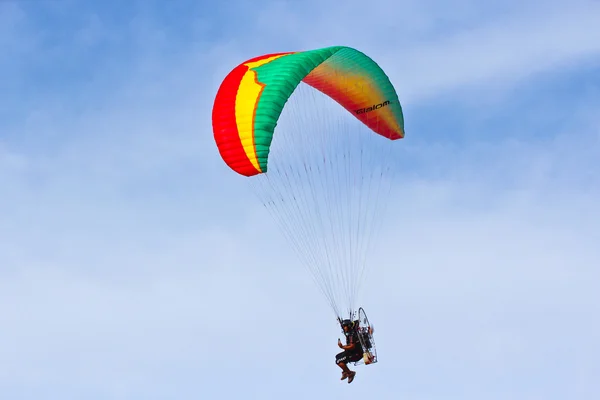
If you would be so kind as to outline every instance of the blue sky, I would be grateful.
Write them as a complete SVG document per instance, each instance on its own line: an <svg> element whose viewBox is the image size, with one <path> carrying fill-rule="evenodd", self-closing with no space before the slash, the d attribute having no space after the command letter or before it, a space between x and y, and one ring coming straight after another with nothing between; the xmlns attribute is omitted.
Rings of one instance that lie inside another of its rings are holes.
<svg viewBox="0 0 600 400"><path fill-rule="evenodd" d="M592 399L600 396L599 295L597 291L600 229L600 41L600 3L593 1L403 1L383 0L373 4L351 0L342 8L336 1L207 3L187 1L92 2L88 1L0 1L0 221L0 395L2 399L225 399L246 396L265 399L344 398L350 393L385 399ZM363 292L364 305L377 328L380 363L360 368L352 387L339 380L339 370L333 363L339 331L323 298L252 194L221 161L212 138L210 114L215 91L227 72L243 60L263 53L314 48L337 44L353 46L370 55L386 70L396 87L405 112L407 136L402 142L390 217L380 233L382 241Z"/></svg>

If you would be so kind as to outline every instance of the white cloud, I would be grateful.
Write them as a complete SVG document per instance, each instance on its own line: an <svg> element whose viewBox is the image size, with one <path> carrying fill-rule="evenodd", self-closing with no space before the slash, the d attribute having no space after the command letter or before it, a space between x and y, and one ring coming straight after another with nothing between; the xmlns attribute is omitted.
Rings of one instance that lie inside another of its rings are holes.
<svg viewBox="0 0 600 400"><path fill-rule="evenodd" d="M440 91L465 86L490 85L501 88L544 71L574 66L578 63L590 60L598 61L600 57L600 44L594 38L600 34L600 29L596 23L600 15L600 5L588 3L584 6L570 5L563 8L541 13L537 10L526 15L499 21L490 26L484 26L425 45L421 43L403 54L404 61L396 77L397 81L402 82L402 76L415 77L409 83L400 87L408 86L408 97L426 97L434 95Z"/></svg>

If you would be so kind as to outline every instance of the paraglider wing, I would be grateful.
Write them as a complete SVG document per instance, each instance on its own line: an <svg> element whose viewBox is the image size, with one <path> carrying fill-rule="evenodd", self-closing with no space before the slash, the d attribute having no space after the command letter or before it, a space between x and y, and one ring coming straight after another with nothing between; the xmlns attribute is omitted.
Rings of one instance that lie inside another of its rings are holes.
<svg viewBox="0 0 600 400"><path fill-rule="evenodd" d="M386 187L390 187L391 144L404 136L404 120L397 94L386 74L373 60L358 50L342 46L333 46L314 50L268 54L249 59L231 70L219 87L214 103L212 117L214 139L223 160L234 171L248 179L262 203L274 218L338 316L342 317L342 311L352 313L366 262L386 198Z"/></svg>
<svg viewBox="0 0 600 400"><path fill-rule="evenodd" d="M269 150L277 121L286 102L301 80L332 98L373 131L387 138L395 140L404 137L402 111L395 90L383 70L367 56L352 48L336 46L316 50L263 55L244 62L231 71L221 85L216 97L213 109L213 128L215 140L224 161L235 171L242 175L250 176L266 172Z"/></svg>

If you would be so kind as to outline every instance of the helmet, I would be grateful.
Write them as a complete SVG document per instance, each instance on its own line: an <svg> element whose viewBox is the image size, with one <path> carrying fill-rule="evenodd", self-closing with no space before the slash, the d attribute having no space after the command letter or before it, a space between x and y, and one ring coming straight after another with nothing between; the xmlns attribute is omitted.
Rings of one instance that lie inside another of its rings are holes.
<svg viewBox="0 0 600 400"><path fill-rule="evenodd" d="M352 327L353 323L350 319L346 319L342 321L341 322L341 327L344 328L345 326Z"/></svg>

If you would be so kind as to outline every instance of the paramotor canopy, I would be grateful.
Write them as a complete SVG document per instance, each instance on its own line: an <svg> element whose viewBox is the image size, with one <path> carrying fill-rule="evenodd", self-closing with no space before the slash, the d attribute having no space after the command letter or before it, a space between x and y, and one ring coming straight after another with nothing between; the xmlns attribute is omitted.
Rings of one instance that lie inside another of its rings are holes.
<svg viewBox="0 0 600 400"><path fill-rule="evenodd" d="M389 190L392 170L390 164L394 140L404 138L404 123L402 109L395 90L386 74L372 59L355 49L341 45L307 51L267 54L245 61L232 70L221 84L214 102L212 118L214 138L221 156L226 164L240 175L248 177L255 192L274 218L328 300L337 317L353 312L375 234L382 220L381 215Z"/></svg>

